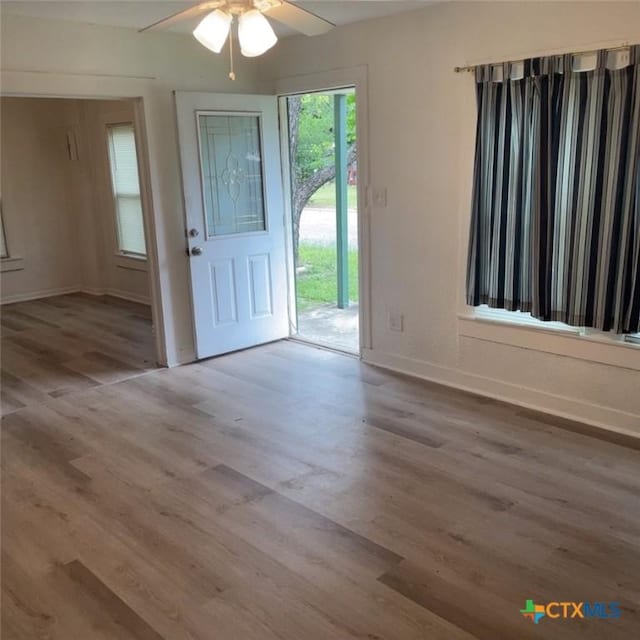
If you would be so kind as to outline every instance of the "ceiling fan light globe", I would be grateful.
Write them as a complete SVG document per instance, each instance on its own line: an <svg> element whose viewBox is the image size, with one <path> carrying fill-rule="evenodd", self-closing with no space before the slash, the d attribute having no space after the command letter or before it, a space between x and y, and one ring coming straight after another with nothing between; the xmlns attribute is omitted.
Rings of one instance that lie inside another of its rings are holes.
<svg viewBox="0 0 640 640"><path fill-rule="evenodd" d="M253 57L260 56L276 44L278 39L269 22L259 10L252 9L240 15L238 27L238 36L240 44L241 52L245 57Z"/></svg>
<svg viewBox="0 0 640 640"><path fill-rule="evenodd" d="M193 32L194 37L205 47L216 53L220 53L229 35L232 19L231 15L220 10L216 10L209 14L201 21Z"/></svg>

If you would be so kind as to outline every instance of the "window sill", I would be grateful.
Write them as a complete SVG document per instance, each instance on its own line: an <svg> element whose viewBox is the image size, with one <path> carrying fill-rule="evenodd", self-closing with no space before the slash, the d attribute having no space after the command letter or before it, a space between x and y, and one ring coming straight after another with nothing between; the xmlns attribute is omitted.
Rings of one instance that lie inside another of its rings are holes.
<svg viewBox="0 0 640 640"><path fill-rule="evenodd" d="M116 267L131 270L147 272L148 270L147 263L147 259L145 256L141 256L117 253L114 260Z"/></svg>
<svg viewBox="0 0 640 640"><path fill-rule="evenodd" d="M541 326L530 323L483 317L467 312L458 315L458 332L460 336L554 354L633 370L640 371L640 345L629 342L613 340L605 336L586 335L571 327L563 328Z"/></svg>
<svg viewBox="0 0 640 640"><path fill-rule="evenodd" d="M0 273L23 270L25 268L24 263L24 258L20 257L9 257L0 259Z"/></svg>

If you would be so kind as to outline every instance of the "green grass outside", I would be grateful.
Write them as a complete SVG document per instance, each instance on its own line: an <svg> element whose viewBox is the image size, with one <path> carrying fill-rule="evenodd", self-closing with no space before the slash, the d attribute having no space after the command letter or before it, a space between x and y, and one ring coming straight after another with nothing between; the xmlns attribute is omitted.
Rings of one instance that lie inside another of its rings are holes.
<svg viewBox="0 0 640 640"><path fill-rule="evenodd" d="M298 311L302 311L325 304L337 304L337 276L336 253L335 247L301 243L299 247L299 256L298 265L306 270L297 274L297 301ZM351 302L358 302L358 251L353 249L348 251L349 275L349 297Z"/></svg>
<svg viewBox="0 0 640 640"><path fill-rule="evenodd" d="M326 184L316 191L309 201L308 206L320 208L335 208L336 201L335 194L335 185L334 181ZM354 185L348 185L347 190L347 196L348 208L357 208L357 187Z"/></svg>

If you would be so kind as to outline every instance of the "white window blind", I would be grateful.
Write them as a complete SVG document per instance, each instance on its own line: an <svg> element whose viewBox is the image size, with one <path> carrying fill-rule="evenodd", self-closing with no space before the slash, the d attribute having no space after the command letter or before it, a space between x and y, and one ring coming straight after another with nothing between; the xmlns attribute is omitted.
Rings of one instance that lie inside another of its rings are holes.
<svg viewBox="0 0 640 640"><path fill-rule="evenodd" d="M144 234L142 206L141 202L134 128L132 124L108 125L108 140L109 154L117 224L118 248L121 253L142 256L146 256L146 248Z"/></svg>

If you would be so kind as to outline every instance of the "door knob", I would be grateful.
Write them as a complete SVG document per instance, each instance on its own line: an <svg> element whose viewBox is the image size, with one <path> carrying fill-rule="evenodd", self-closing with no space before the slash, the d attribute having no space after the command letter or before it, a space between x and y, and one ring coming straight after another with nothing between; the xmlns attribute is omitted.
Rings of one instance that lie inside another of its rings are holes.
<svg viewBox="0 0 640 640"><path fill-rule="evenodd" d="M195 228L191 228L188 233L189 236L193 238L198 236L199 235L199 231Z"/></svg>
<svg viewBox="0 0 640 640"><path fill-rule="evenodd" d="M202 255L203 251L203 249L202 248L198 246L194 246L191 250L191 255L194 256L198 256Z"/></svg>

